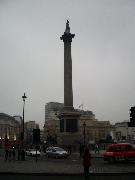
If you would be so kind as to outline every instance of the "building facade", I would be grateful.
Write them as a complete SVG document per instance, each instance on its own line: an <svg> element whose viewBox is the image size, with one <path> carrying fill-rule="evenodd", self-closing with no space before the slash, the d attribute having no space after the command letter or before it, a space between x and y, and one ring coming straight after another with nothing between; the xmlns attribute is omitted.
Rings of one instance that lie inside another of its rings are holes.
<svg viewBox="0 0 135 180"><path fill-rule="evenodd" d="M94 143L99 142L97 141L106 140L111 134L111 130L112 132L113 127L110 123L109 121L100 121L96 119L95 120L95 115L91 112L93 111L82 111L82 114L79 120L79 129L80 127L79 131L81 134L82 139L81 140L81 144L84 140L85 137L85 141L87 144ZM84 133L84 128L85 128L85 132ZM84 126L85 124L85 127Z"/></svg>
<svg viewBox="0 0 135 180"><path fill-rule="evenodd" d="M115 123L114 134L115 139L117 142L120 141L132 141L130 142L134 141L135 143L135 127L128 127L128 121L122 121L124 122Z"/></svg>
<svg viewBox="0 0 135 180"><path fill-rule="evenodd" d="M33 143L33 129L39 129L39 124L38 124L34 121L27 121L29 122L25 122L24 127L24 136L25 144L32 145Z"/></svg>
<svg viewBox="0 0 135 180"><path fill-rule="evenodd" d="M0 113L0 140L4 140L5 138L5 137L9 139L10 141L14 141L19 140L20 136L20 129L21 125L14 117L4 113Z"/></svg>
<svg viewBox="0 0 135 180"><path fill-rule="evenodd" d="M55 114L60 112L64 106L64 104L63 103L55 102L50 102L46 104L45 107L45 120L46 122L53 119L53 115L55 119L56 118Z"/></svg>
<svg viewBox="0 0 135 180"><path fill-rule="evenodd" d="M74 144L81 144L88 143L86 144L95 143L101 140L105 140L110 136L113 129L113 127L110 123L109 121L98 121L92 111L75 110L78 111L81 115L78 121L78 126L77 139L74 139ZM47 118L47 120L45 120L44 131L44 136L47 141L49 141L48 138L57 140L53 142L57 142L60 145L62 145L62 138L64 137L64 133L60 133L60 125L59 112L57 108L57 114L56 111L51 109L50 113L48 113ZM68 135L66 140L65 138L65 145L67 140L67 146L68 144ZM69 136L72 136L72 139L74 134L70 133ZM47 104L49 104L48 102Z"/></svg>
<svg viewBox="0 0 135 180"><path fill-rule="evenodd" d="M56 142L57 140L57 135L58 135L60 131L60 128L59 123L60 125L59 118L59 114L63 108L64 106L64 104L63 103L55 102L50 102L46 104L45 107L45 117L44 132L44 141L48 143L49 142Z"/></svg>

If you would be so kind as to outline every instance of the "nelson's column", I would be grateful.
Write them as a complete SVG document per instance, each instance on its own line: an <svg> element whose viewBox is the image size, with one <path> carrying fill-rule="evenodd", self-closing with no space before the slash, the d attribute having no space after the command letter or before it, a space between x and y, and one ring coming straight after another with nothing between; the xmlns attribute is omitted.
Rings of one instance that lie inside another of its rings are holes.
<svg viewBox="0 0 135 180"><path fill-rule="evenodd" d="M80 116L80 114L79 112L74 110L73 103L73 99L72 80L72 67L71 48L71 44L73 37L74 39L75 34L71 34L70 31L69 21L67 20L65 32L64 33L60 38L64 43L64 107L61 112L59 116L60 120L60 137L59 144L66 145L76 145L80 138L80 134L78 132L78 120Z"/></svg>

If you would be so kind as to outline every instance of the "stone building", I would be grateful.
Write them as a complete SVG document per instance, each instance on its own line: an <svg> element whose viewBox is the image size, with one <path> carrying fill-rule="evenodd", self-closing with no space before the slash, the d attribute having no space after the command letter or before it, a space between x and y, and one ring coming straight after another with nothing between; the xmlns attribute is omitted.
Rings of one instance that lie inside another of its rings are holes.
<svg viewBox="0 0 135 180"><path fill-rule="evenodd" d="M128 127L128 121L125 121L121 122L115 123L114 133L114 137L116 141L131 141L135 142L135 127Z"/></svg>
<svg viewBox="0 0 135 180"><path fill-rule="evenodd" d="M111 132L113 128L109 121L98 121L92 111L75 110L78 111L81 115L78 121L78 138L74 140L74 144L83 144L84 142L88 144L90 143L94 143L97 141L102 140L106 140L107 137L110 136ZM49 137L53 139L56 139L54 138L58 139L56 140L59 145L62 145L62 139L64 135L64 132L61 137L60 129L60 125L59 114L58 108L57 111L53 110L52 109L48 115L47 120L45 120L44 131L45 135L45 139L47 139ZM68 138L67 140L66 139L68 145ZM85 128L85 132L84 133L84 128ZM73 137L72 134L71 132L71 136ZM85 127L84 126L85 123Z"/></svg>
<svg viewBox="0 0 135 180"><path fill-rule="evenodd" d="M23 121L21 116L17 115L13 116L13 117L20 125L21 126L22 125L22 121Z"/></svg>
<svg viewBox="0 0 135 180"><path fill-rule="evenodd" d="M29 122L25 122L24 127L24 139L26 144L31 144L32 146L33 142L33 129L39 129L39 124L35 124L37 123L34 121L27 121Z"/></svg>
<svg viewBox="0 0 135 180"><path fill-rule="evenodd" d="M48 120L50 121L45 122L44 129L44 139L46 143L51 144L57 144L57 137L60 131L59 130L59 120L56 116L56 119Z"/></svg>
<svg viewBox="0 0 135 180"><path fill-rule="evenodd" d="M40 138L41 144L45 143L44 130L45 129L40 129Z"/></svg>
<svg viewBox="0 0 135 180"><path fill-rule="evenodd" d="M50 102L46 104L45 107L45 119L46 123L48 120L52 120L53 119L53 115L55 119L57 117L54 115L57 113L59 113L64 106L64 104L63 103L55 102ZM54 113L55 111L55 114Z"/></svg>
<svg viewBox="0 0 135 180"><path fill-rule="evenodd" d="M81 134L82 139L81 140L81 144L84 140L84 136L85 136L85 140L87 144L92 143L94 143L101 140L106 140L109 135L110 137L111 130L112 132L113 127L110 123L109 121L97 121L99 120L95 119L95 115L91 112L93 111L82 111L82 114L79 120L79 125L80 129L79 130ZM85 132L84 133L84 128L85 128ZM85 127L84 126L85 124Z"/></svg>
<svg viewBox="0 0 135 180"><path fill-rule="evenodd" d="M18 140L20 137L20 128L21 124L16 120L15 119L14 117L4 113L0 113L0 140L4 140L6 136L10 141Z"/></svg>
<svg viewBox="0 0 135 180"><path fill-rule="evenodd" d="M52 115L53 117L53 112L57 113L58 112L64 107L64 104L63 103L55 102L50 102L46 104L45 107L45 121L51 120L53 118Z"/></svg>
<svg viewBox="0 0 135 180"><path fill-rule="evenodd" d="M45 107L45 117L44 132L44 140L47 141L56 142L57 136L59 134L60 130L60 124L59 126L60 122L58 116L64 105L62 104L64 103L54 102L50 102L46 104Z"/></svg>

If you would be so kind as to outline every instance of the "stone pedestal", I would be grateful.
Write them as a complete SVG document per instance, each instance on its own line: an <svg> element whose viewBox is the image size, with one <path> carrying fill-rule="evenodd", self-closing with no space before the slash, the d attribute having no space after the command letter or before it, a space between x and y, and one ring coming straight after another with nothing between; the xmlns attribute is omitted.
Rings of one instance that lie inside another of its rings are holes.
<svg viewBox="0 0 135 180"><path fill-rule="evenodd" d="M79 144L80 136L79 131L78 127L79 128L78 120L80 116L80 112L74 111L65 111L64 108L62 112L61 112L59 116L60 120L60 141L59 143L63 145L72 145Z"/></svg>
<svg viewBox="0 0 135 180"><path fill-rule="evenodd" d="M60 133L58 139L58 145L61 146L65 146L66 147L70 145L73 147L74 146L79 146L80 144L81 134L77 132L78 133L72 133L62 132L64 133Z"/></svg>

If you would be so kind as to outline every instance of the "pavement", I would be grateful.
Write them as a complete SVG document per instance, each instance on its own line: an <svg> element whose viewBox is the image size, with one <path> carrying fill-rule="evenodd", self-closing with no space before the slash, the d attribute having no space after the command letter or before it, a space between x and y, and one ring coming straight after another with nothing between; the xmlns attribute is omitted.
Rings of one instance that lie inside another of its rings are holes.
<svg viewBox="0 0 135 180"><path fill-rule="evenodd" d="M119 178L119 179L126 180L133 180L135 179L135 175L131 174L130 173L130 177L127 173L127 175L123 174L125 175L116 175L118 174L113 175L109 174L110 175L102 175L102 176L97 174L93 174L91 175L87 178L84 177L79 175L77 176L78 175L72 176L63 175L59 176L55 175L46 176L48 175L39 174L35 175L31 174L20 174L22 175L18 174L0 174L0 179L5 180L12 180L10 179L17 180L25 180L23 179L28 180L26 179L31 180L57 180L55 179L62 180L87 180L85 179L90 180L115 180Z"/></svg>
<svg viewBox="0 0 135 180"><path fill-rule="evenodd" d="M54 175L83 175L83 171L82 160L79 155L79 153L73 153L70 158L70 159L63 160L62 158L61 160L55 159L50 161L46 159L43 160L43 158L37 162L32 158L33 159L29 159L28 156L25 161L4 161L4 159L2 155L0 158L0 174L25 174L35 174ZM103 175L111 173L112 174L134 173L135 175L135 164L131 164L129 169L129 166L119 166L119 168L118 168L115 166L108 166L108 165L103 167L101 166L92 165L90 168L90 173L93 174L99 174ZM93 158L103 158L103 155L104 151L100 151L100 153L95 154L93 150L91 153Z"/></svg>

